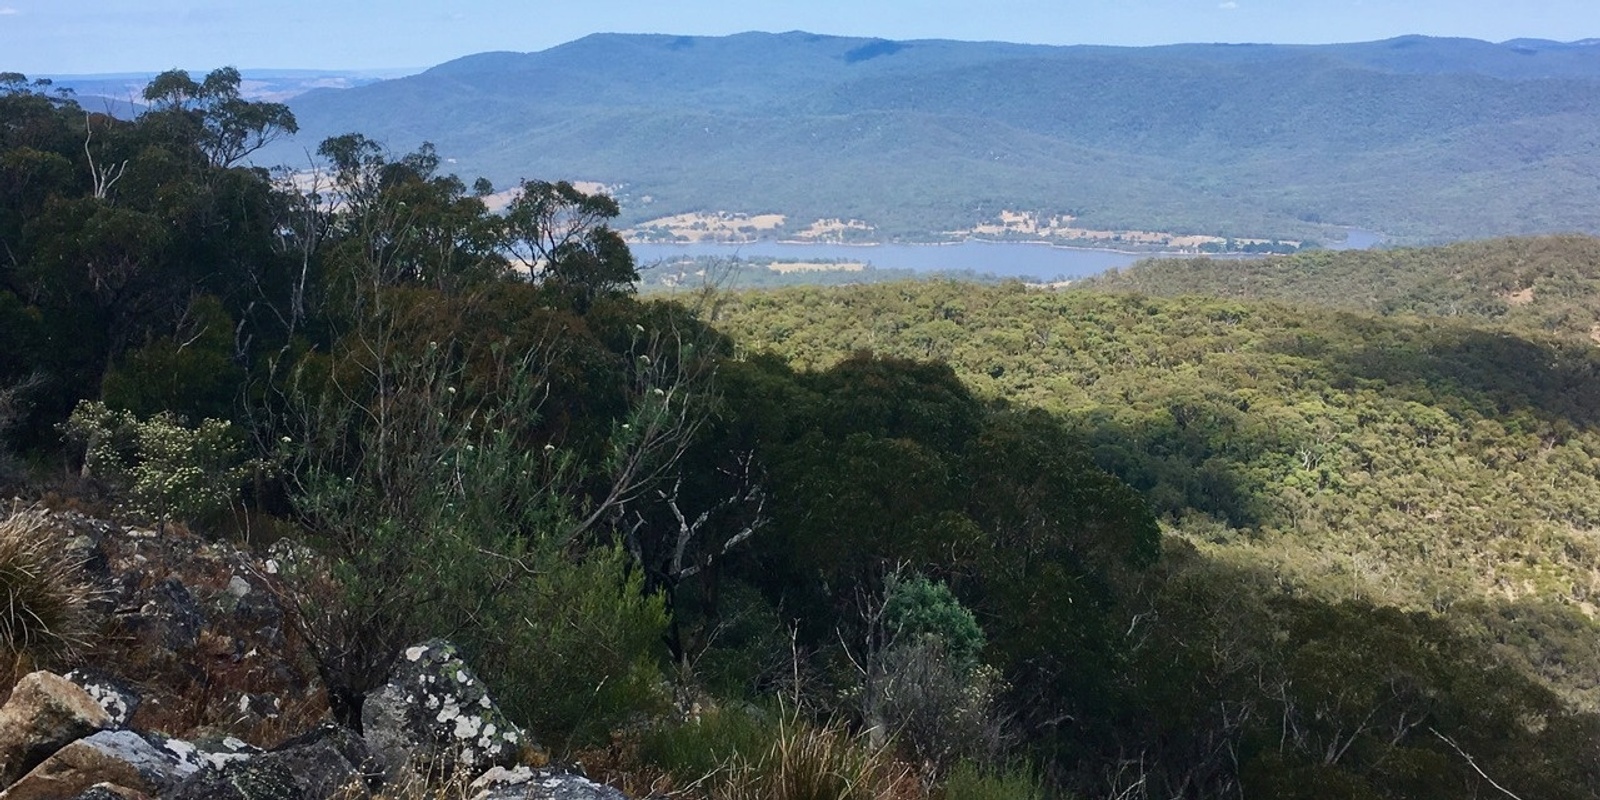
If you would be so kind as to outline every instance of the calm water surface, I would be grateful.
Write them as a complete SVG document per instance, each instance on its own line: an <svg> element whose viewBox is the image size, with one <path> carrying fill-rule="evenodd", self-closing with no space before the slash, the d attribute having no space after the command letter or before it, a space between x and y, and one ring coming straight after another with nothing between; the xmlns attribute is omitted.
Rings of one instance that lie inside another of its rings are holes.
<svg viewBox="0 0 1600 800"><path fill-rule="evenodd" d="M969 271L1007 277L1027 277L1047 280L1081 278L1128 266L1142 259L1168 254L1119 252L1095 249L1061 247L1035 243L968 241L954 244L936 245L887 244L855 246L850 245L761 242L742 244L654 244L640 243L629 245L640 265L694 257L743 258L758 257L797 261L835 260L866 263L880 269L908 269L920 272ZM1348 240L1334 249L1366 249L1382 241L1381 234L1351 229ZM1192 254L1169 254L1179 257L1192 257Z"/></svg>

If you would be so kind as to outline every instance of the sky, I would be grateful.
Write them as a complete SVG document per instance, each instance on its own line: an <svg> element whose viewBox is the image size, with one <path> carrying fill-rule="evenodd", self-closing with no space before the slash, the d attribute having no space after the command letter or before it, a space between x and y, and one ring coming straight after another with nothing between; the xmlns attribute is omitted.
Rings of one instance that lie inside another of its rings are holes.
<svg viewBox="0 0 1600 800"><path fill-rule="evenodd" d="M789 31L902 39L937 38L1056 44L1150 45L1183 42L1325 43L1375 40L1413 33L1500 41L1525 37L1569 41L1600 36L1600 0L918 0L384 0L0 0L0 70L36 75L158 71L178 67L201 73L226 64L246 69L316 69L367 70L426 67L468 54L493 50L536 51L598 32L720 35L752 30Z"/></svg>

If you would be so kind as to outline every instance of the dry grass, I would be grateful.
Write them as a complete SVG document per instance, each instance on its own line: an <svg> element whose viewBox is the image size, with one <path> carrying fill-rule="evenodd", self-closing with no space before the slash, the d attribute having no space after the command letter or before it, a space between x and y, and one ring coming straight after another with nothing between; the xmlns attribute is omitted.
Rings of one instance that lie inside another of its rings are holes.
<svg viewBox="0 0 1600 800"><path fill-rule="evenodd" d="M712 800L888 800L918 795L918 778L908 764L895 760L889 746L873 746L864 736L852 735L833 727L814 727L792 715L786 715L779 720L772 743L763 753L733 755L720 771L709 778L706 792Z"/></svg>
<svg viewBox="0 0 1600 800"><path fill-rule="evenodd" d="M0 646L13 666L26 662L45 663L69 657L85 643L91 629L88 609L93 593L79 557L67 552L58 529L51 524L48 512L34 508L13 510L0 524L0 620Z"/></svg>
<svg viewBox="0 0 1600 800"><path fill-rule="evenodd" d="M473 786L474 776L457 771L446 777L441 777L430 769L427 774L407 772L405 777L391 785L385 786L375 794L368 791L364 781L356 781L341 789L331 800L470 800L480 793L480 789Z"/></svg>

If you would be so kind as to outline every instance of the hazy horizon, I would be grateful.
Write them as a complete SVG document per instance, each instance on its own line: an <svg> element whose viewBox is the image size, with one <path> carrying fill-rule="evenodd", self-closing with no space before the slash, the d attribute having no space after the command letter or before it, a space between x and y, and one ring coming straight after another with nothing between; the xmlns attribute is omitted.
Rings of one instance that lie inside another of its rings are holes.
<svg viewBox="0 0 1600 800"><path fill-rule="evenodd" d="M233 0L186 2L175 0L0 0L0 70L39 75L89 75L157 72L176 66L198 72L231 63L244 69L405 72L485 51L535 52L600 32L717 36L742 32L803 30L827 35L914 39L987 40L1056 45L1087 44L1137 46L1198 42L1301 44L1371 41L1412 34L1503 41L1528 37L1566 42L1600 36L1600 5L1588 0L1540 0L1515 6L1483 0L1138 0L1134 2L1018 0L853 3L840 0L787 1L759 4L696 0L669 6L643 0L622 0L601 6L529 8L512 0L467 0L447 6L425 0L393 0L380 10L307 0L285 0L270 7Z"/></svg>

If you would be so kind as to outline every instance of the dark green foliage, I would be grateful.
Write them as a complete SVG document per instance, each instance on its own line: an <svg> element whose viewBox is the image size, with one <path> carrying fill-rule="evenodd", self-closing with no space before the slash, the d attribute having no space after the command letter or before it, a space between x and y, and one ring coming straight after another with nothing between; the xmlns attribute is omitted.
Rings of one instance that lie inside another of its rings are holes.
<svg viewBox="0 0 1600 800"><path fill-rule="evenodd" d="M922 575L915 574L908 577L890 577L885 585L884 623L893 640L907 643L930 638L937 642L945 657L963 674L978 666L978 658L984 644L984 635L972 613L961 605L944 584L930 581Z"/></svg>
<svg viewBox="0 0 1600 800"><path fill-rule="evenodd" d="M1106 694L1122 646L1115 633L1125 625L1123 587L1153 557L1159 534L1155 519L1131 489L1097 469L1054 419L985 408L943 365L857 353L823 372L795 374L773 360L753 359L724 374L725 399L739 424L721 435L747 444L765 468L770 520L755 536L751 553L725 569L764 591L795 622L798 644L824 657L816 670L824 674L854 658L840 642L868 642L867 651L895 657L907 697L922 697L900 722L940 720L923 731L946 730L944 737L918 736L920 755L941 762L984 748L992 685L973 677L968 667L973 636L955 634L947 647L893 649L861 607L879 595L884 577L902 567L946 580L991 640L984 658L1011 682L1012 711L1026 709L1021 731L1059 733L1055 719L1085 715ZM867 697L865 725L897 723L874 716L893 708Z"/></svg>
<svg viewBox="0 0 1600 800"><path fill-rule="evenodd" d="M967 761L959 762L946 778L943 790L944 800L1041 800L1048 795L1031 770L1024 765L991 770Z"/></svg>
<svg viewBox="0 0 1600 800"><path fill-rule="evenodd" d="M866 343L891 354L941 353L978 394L1055 411L993 414L965 450L973 465L959 471L974 500L964 511L988 547L974 549L971 579L954 581L990 636L985 658L1006 667L1011 711L1056 782L1112 796L1140 782L1162 797L1338 791L1353 797L1453 797L1489 789L1456 746L1495 779L1524 795L1595 796L1592 756L1535 757L1556 727L1591 725L1600 656L1587 606L1596 554L1584 533L1594 525L1595 419L1581 399L1597 393L1595 355L1587 344L1476 327L1465 320L1395 319L1230 300L1169 300L935 283L739 295L720 307L722 324L741 344L821 367L860 360L850 352ZM1142 499L1075 461L1083 441L1096 462L1143 491L1175 533L1153 572L1155 532L1139 537ZM1506 586L1529 597L1508 604Z"/></svg>
<svg viewBox="0 0 1600 800"><path fill-rule="evenodd" d="M165 410L191 418L225 418L233 414L239 389L244 381L244 370L233 361L234 324L218 299L212 296L202 296L194 301L181 322L181 330L173 336L164 336L126 354L121 363L105 376L101 394L108 405L146 416Z"/></svg>

